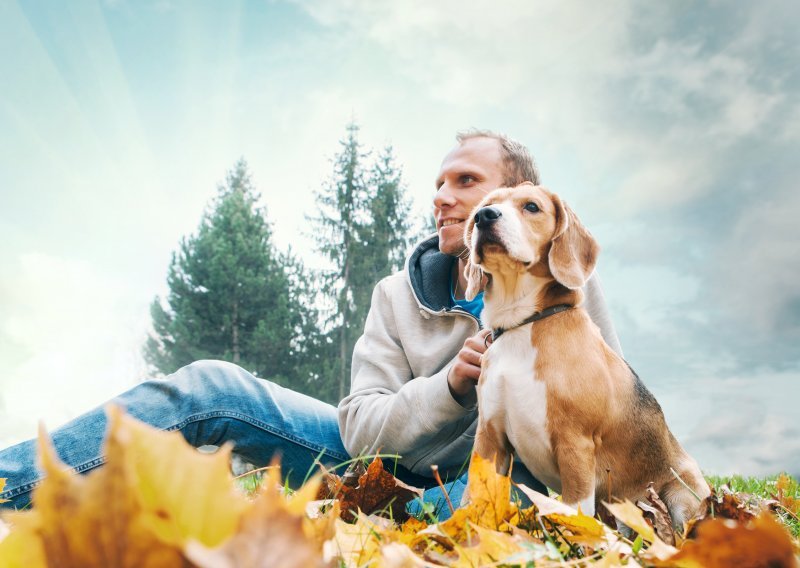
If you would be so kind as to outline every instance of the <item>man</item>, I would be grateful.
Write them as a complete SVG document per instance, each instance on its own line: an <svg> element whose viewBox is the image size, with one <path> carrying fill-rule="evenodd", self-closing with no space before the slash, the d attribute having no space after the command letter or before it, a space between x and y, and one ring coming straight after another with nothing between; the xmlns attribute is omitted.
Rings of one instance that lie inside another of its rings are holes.
<svg viewBox="0 0 800 568"><path fill-rule="evenodd" d="M385 278L376 286L363 334L356 345L353 356L351 394L339 403L340 428L345 447L352 456L360 453L395 452L403 456L399 463L420 476L431 475L430 465L436 464L445 474L456 475L468 459L477 425L476 385L480 372L480 362L490 330L481 329L478 317L483 305L482 293L470 303L463 299L466 286L464 268L467 249L463 239L465 221L486 193L500 186L515 186L527 180L538 184L540 179L526 147L510 139L487 131L474 131L458 135L458 144L444 159L437 180L434 200L437 234L419 244L412 253L403 272ZM585 287L585 307L612 349L622 354L596 276L592 276ZM514 477L529 484L538 484L521 464L514 464Z"/></svg>
<svg viewBox="0 0 800 568"><path fill-rule="evenodd" d="M475 389L487 332L478 322L482 301L464 302L463 223L482 196L493 188L529 180L538 183L538 175L524 146L489 132L474 132L458 136L458 146L446 156L436 183L435 205L438 232L415 248L404 271L386 278L376 286L365 330L354 351L351 394L340 403L338 412L330 405L255 377L237 365L216 361L198 361L161 380L145 381L110 401L126 408L129 414L157 428L180 431L193 446L234 442L236 452L252 464L266 464L277 453L291 482L300 482L315 465L317 457L328 465L341 463L364 451L401 454L397 475L411 484L432 486L430 464L438 464L445 474L454 476L469 457L477 416ZM81 474L103 464L102 443L107 419L100 406L51 433L60 457ZM35 462L36 443L32 439L0 451L0 477L8 480L0 499L10 499L6 506L22 507L29 503L31 492L41 479ZM611 346L620 351L596 279L588 281L586 306ZM519 466L517 474L530 484L537 483ZM438 499L435 489L425 498Z"/></svg>

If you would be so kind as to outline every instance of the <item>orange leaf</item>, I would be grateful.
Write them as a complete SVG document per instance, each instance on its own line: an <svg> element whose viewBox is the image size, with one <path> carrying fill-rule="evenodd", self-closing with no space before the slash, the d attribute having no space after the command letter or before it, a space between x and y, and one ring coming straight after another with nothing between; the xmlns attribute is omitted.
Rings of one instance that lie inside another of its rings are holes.
<svg viewBox="0 0 800 568"><path fill-rule="evenodd" d="M364 473L359 477L357 486L353 487L343 483L341 478L330 473L325 476L323 488L317 496L322 497L326 496L339 499L341 506L341 518L346 521L352 522L356 519L358 510L368 515L388 510L391 517L397 521L402 521L409 517L404 507L410 500L422 496L423 490L408 485L399 480L384 469L381 458L375 458Z"/></svg>
<svg viewBox="0 0 800 568"><path fill-rule="evenodd" d="M791 538L784 528L768 513L764 513L747 525L740 524L728 519L712 519L701 523L697 529L697 539L686 543L680 551L668 560L676 565L687 568L727 568L731 567L744 568L768 566L781 567L797 567Z"/></svg>

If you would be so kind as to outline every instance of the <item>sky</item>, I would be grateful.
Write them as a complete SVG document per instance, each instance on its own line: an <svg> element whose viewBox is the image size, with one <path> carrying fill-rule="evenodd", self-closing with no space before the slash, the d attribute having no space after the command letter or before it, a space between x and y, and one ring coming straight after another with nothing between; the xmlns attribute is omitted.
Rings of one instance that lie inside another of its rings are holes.
<svg viewBox="0 0 800 568"><path fill-rule="evenodd" d="M191 234L225 174L241 156L247 160L281 249L291 246L311 267L320 265L304 217L316 211L314 193L327 178L347 122L357 119L366 147L393 145L418 217L429 214L435 174L457 131L476 126L506 133L530 147L547 186L567 200L602 245L598 270L626 358L660 401L672 431L707 473L763 475L785 470L800 475L800 221L800 42L796 33L800 4L793 0L745 2L517 0L486 2L404 0L212 1L130 0L60 2L0 0L0 448L33 436L40 419L51 429L143 380L147 373L140 354L149 323L148 304L166 289L166 266L181 237Z"/></svg>

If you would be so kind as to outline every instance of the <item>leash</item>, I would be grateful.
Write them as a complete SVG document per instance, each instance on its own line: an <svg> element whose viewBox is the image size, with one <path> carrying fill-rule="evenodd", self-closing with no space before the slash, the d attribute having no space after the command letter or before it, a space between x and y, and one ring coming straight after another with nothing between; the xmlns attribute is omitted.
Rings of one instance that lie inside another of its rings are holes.
<svg viewBox="0 0 800 568"><path fill-rule="evenodd" d="M495 341L505 332L545 318L567 310L573 308L573 305L563 304L559 304L546 308L540 312L536 312L518 324L507 328L493 328L491 333L492 341ZM485 344L489 337L489 335L486 336Z"/></svg>

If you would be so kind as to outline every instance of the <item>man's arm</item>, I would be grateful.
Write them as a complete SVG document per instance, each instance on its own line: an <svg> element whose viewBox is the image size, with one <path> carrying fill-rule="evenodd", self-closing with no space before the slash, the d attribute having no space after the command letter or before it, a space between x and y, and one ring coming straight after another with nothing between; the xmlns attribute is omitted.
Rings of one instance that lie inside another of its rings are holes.
<svg viewBox="0 0 800 568"><path fill-rule="evenodd" d="M610 348L624 359L624 355L609 312L601 286L600 280L595 271L587 281L583 289L584 295L584 307L592 320L599 328L603 338Z"/></svg>
<svg viewBox="0 0 800 568"><path fill-rule="evenodd" d="M353 355L351 393L339 403L339 423L343 443L350 454L386 452L400 454L402 464L410 468L425 455L434 451L462 433L475 416L475 408L465 408L455 400L448 386L447 376L457 357L464 338L450 336L433 338L424 336L424 328L436 327L436 322L423 319L409 291L404 298L386 288L390 286L389 279L384 279L375 288L363 335L356 344ZM416 339L413 334L419 329L419 344L407 347L415 350L415 358L424 357L427 350L431 359L440 362L431 366L439 367L428 376L415 376L400 337L398 326L402 326L404 339L407 343ZM465 332L468 336L477 325L467 318L459 318L455 333Z"/></svg>

